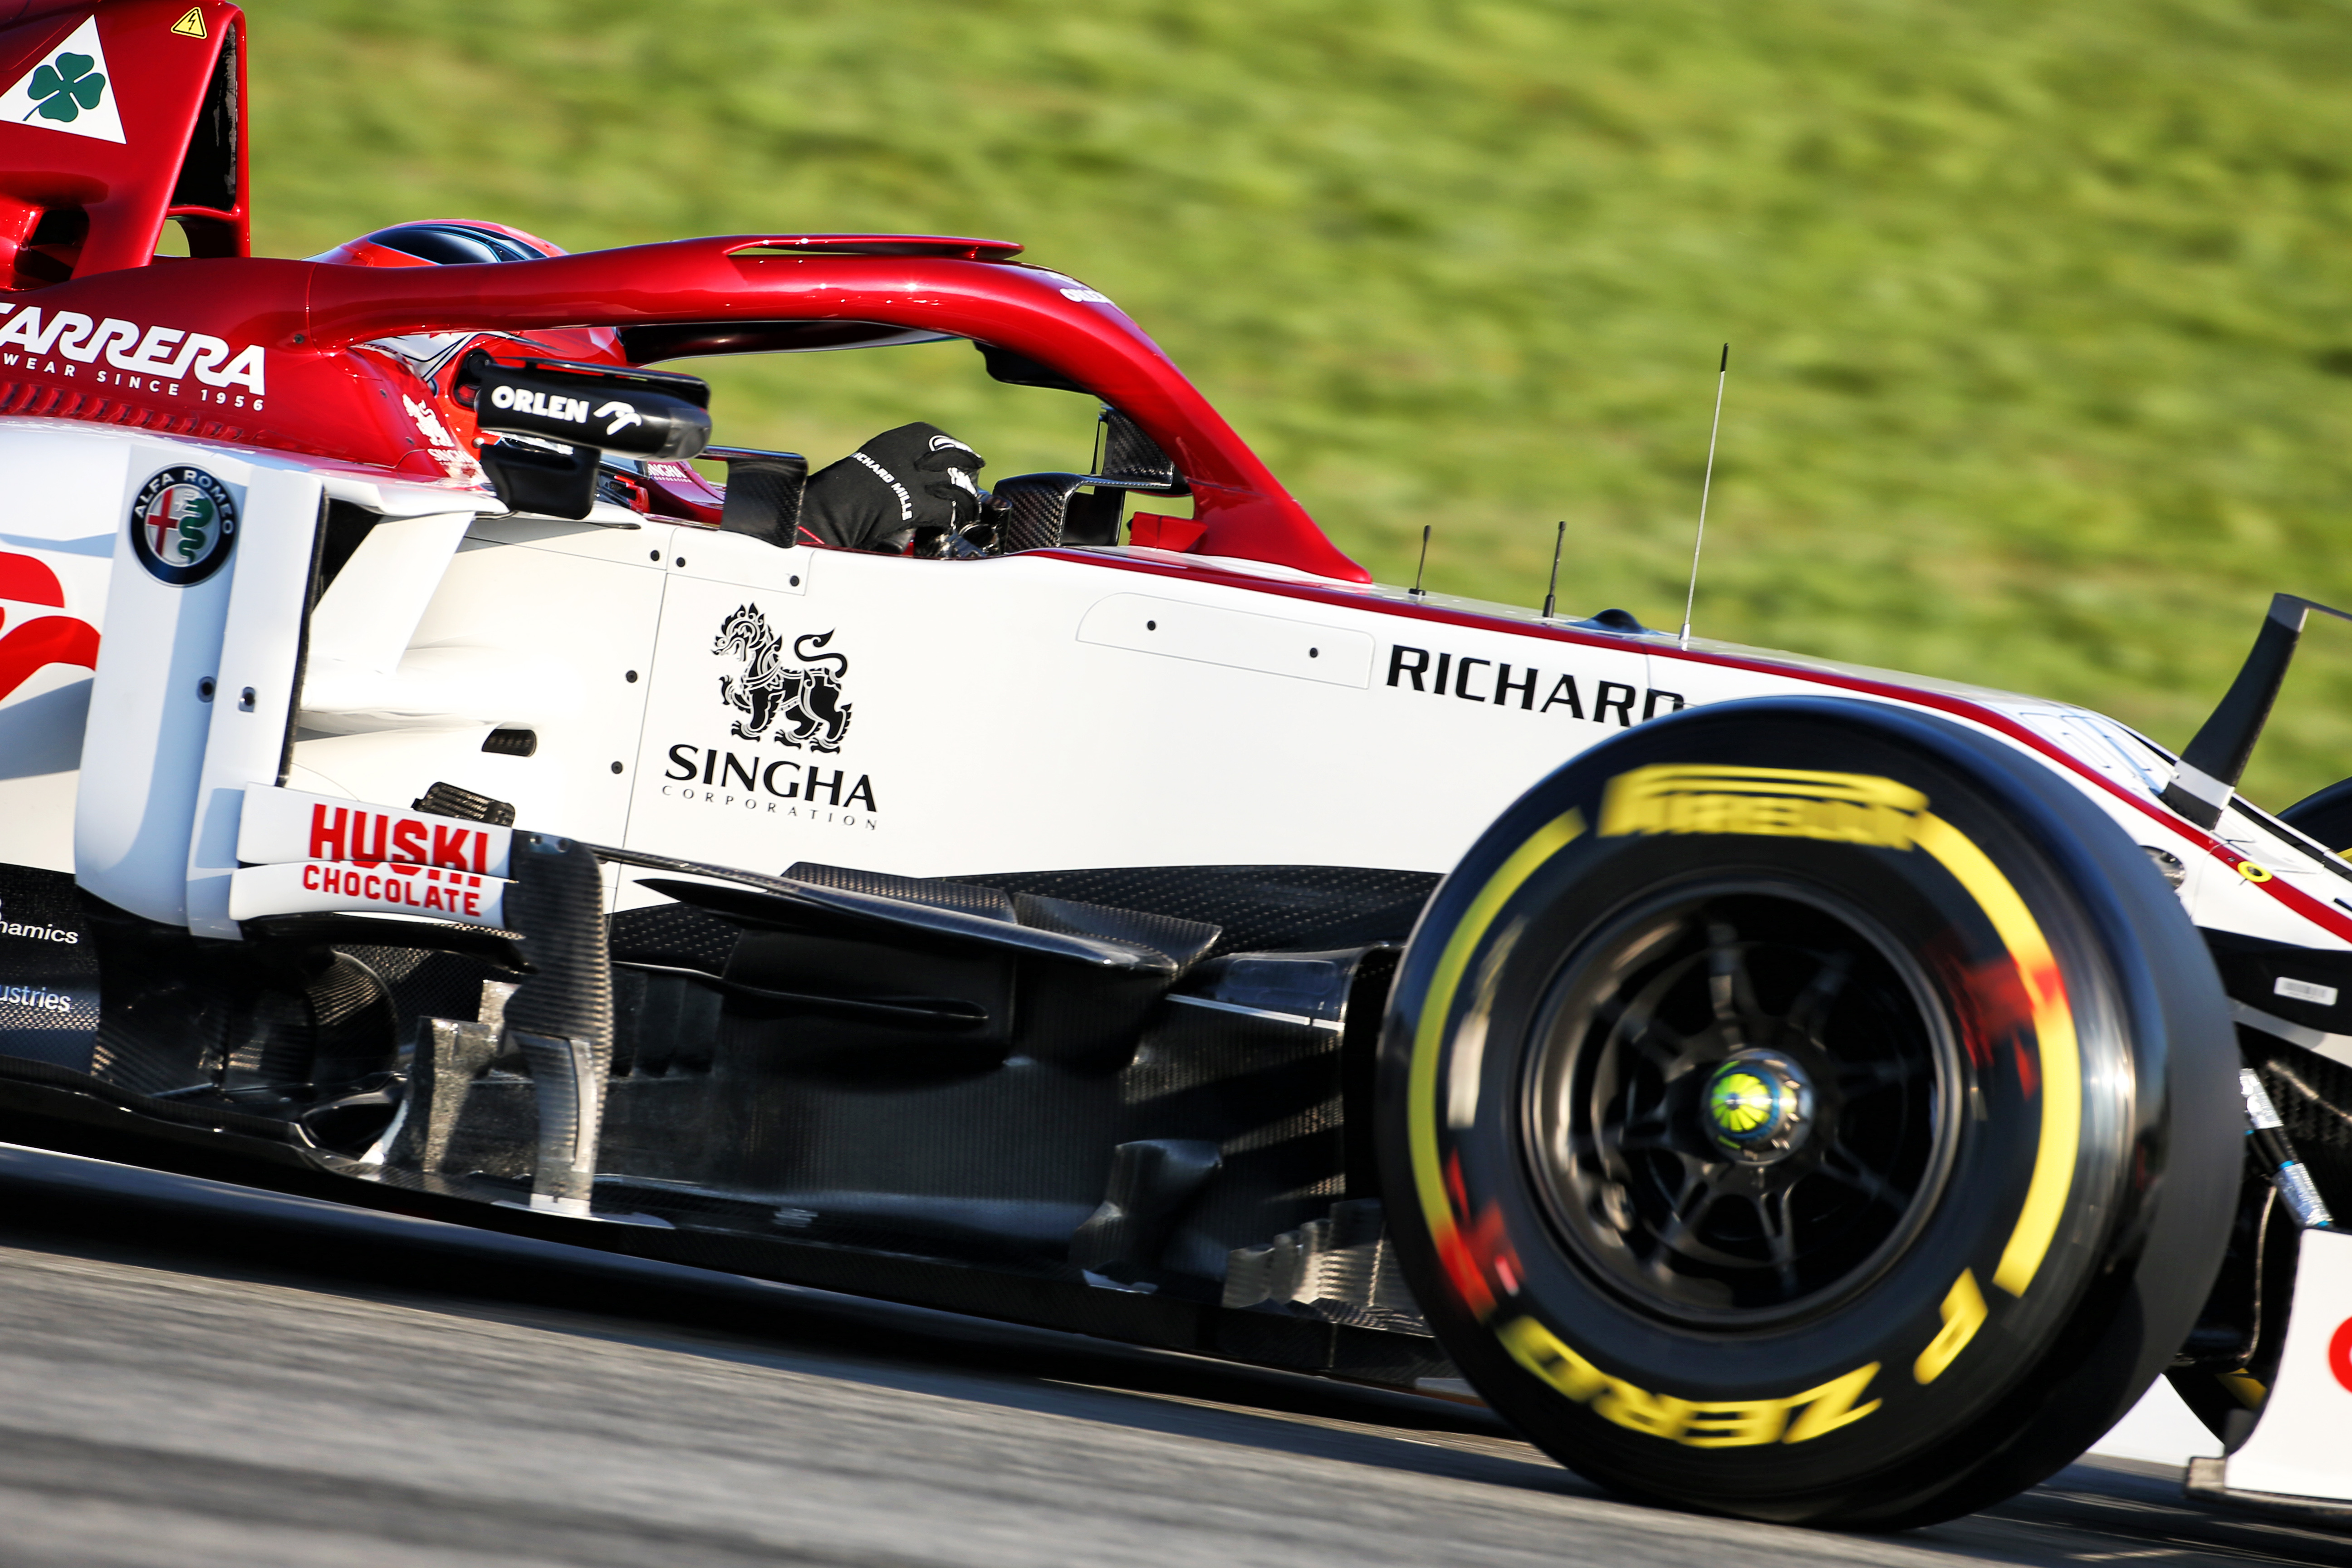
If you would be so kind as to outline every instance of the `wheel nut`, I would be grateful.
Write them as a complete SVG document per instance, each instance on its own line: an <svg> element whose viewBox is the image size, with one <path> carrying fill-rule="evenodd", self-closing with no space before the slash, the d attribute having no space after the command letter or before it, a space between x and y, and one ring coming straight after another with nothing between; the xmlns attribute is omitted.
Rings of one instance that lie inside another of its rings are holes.
<svg viewBox="0 0 2352 1568"><path fill-rule="evenodd" d="M1707 1134L1718 1149L1737 1160L1753 1163L1771 1163L1791 1152L1809 1131L1813 1111L1813 1093L1802 1072L1789 1059L1768 1052L1743 1052L1721 1063L1708 1081L1703 1098L1702 1114Z"/></svg>

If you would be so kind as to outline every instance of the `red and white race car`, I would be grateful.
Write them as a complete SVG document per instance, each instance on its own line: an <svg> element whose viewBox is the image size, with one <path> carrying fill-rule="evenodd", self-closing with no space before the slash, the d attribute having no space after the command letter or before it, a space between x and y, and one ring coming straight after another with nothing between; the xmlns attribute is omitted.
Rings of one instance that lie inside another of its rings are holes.
<svg viewBox="0 0 2352 1568"><path fill-rule="evenodd" d="M2352 811L2335 791L2273 817L2234 793L2309 605L2282 595L2238 681L2182 758L2073 706L1675 637L1615 611L1570 618L1381 586L1341 553L1176 368L1105 294L988 239L778 233L572 254L494 223L408 223L300 262L248 256L242 14L218 0L25 0L0 35L0 1111L7 1135L152 1162L242 1160L252 1181L769 1277L1403 1386L1460 1377L1561 1461L1635 1496L1767 1519L1884 1526L1949 1517L2032 1483L2074 1458L2166 1373L2231 1447L2193 1484L2320 1511L2352 1500L2352 1243L2326 1217L2352 1204ZM1073 409L1071 469L979 481L976 450L911 421L814 477L794 454L712 447L709 388L658 361L928 342Z"/></svg>

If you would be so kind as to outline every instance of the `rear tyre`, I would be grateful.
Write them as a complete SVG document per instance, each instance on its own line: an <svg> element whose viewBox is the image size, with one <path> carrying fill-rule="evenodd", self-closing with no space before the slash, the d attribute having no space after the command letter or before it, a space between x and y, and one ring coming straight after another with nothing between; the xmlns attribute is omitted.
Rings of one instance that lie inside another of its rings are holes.
<svg viewBox="0 0 2352 1568"><path fill-rule="evenodd" d="M1405 954L1383 1034L1380 1103L1382 1170L1408 1278L1447 1352L1488 1401L1565 1465L1646 1500L1773 1521L1895 1528L1964 1513L2043 1478L2094 1442L2158 1376L2196 1317L2226 1242L2237 1178L2233 1037L2219 981L2192 926L2147 856L2076 788L2000 742L1936 717L1831 699L1717 704L1648 724L1566 765L1509 809L1438 890Z"/></svg>

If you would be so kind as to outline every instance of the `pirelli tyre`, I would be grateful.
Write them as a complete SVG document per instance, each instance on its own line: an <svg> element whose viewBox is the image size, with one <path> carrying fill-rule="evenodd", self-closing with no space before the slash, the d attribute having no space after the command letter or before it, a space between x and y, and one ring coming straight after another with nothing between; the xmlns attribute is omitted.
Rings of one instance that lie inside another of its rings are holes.
<svg viewBox="0 0 2352 1568"><path fill-rule="evenodd" d="M2241 1161L2232 1032L2213 964L2150 858L2100 809L2032 758L1932 714L1819 698L1716 704L1645 724L1564 766L1508 809L1438 890L1406 951L1384 1026L1379 1085L1380 1149L1396 1243L1417 1296L1446 1351L1490 1404L1565 1465L1641 1499L1767 1520L1888 1529L1955 1516L2041 1479L2093 1443L2162 1372L2203 1302L2227 1238Z"/></svg>

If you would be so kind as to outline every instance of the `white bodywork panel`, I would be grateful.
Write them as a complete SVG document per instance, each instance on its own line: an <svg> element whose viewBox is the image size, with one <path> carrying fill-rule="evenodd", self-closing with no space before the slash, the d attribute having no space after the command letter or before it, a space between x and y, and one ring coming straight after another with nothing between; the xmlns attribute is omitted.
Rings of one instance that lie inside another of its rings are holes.
<svg viewBox="0 0 2352 1568"><path fill-rule="evenodd" d="M1173 578L1144 578L1076 560L1034 555L961 563L815 551L769 552L800 559L801 594L749 592L730 576L675 573L666 586L645 733L635 755L628 845L774 871L801 859L924 875L1118 865L1291 863L1444 870L1517 794L1640 709L1650 684L1643 649L1544 645L1489 630L1405 624L1385 615ZM718 647L721 628L739 609L751 611L784 687L778 713L730 703L763 656ZM833 680L824 700L850 720L837 733L809 718L808 671ZM691 546L703 554L766 551L749 539L705 535ZM1400 640L1431 668L1390 673ZM1439 655L1446 658L1448 694L1433 690ZM1513 683L1506 706L1492 701L1498 678ZM1601 698L1612 700L1610 721L1591 718Z"/></svg>
<svg viewBox="0 0 2352 1568"><path fill-rule="evenodd" d="M2231 1491L2352 1503L2352 1233L2304 1231L2300 1235L2294 1299L2282 1361L2252 1434L2224 1463L2225 1484Z"/></svg>
<svg viewBox="0 0 2352 1568"><path fill-rule="evenodd" d="M316 478L297 472L260 468L248 477L241 540L224 576L230 578L227 623L215 660L218 685L204 738L185 873L185 921L197 935L233 939L238 932L229 905L244 790L250 780L274 777L283 755L297 670L321 491ZM102 713L112 662L102 655L97 695ZM138 571L117 559L118 585Z"/></svg>
<svg viewBox="0 0 2352 1568"><path fill-rule="evenodd" d="M233 868L234 826L241 785L257 771L274 773L282 741L320 493L320 480L297 470L266 468L208 451L197 464L179 443L119 438L114 445L126 464L101 515L111 539L111 569L77 792L71 864L83 886L110 902L149 919L225 935L227 872ZM157 473L180 467L199 467L225 485L236 513L225 563L201 582L181 585L159 580L135 559L128 520L136 493ZM236 763L223 773L209 773L206 755L215 743ZM192 911L191 878L202 886ZM233 604L244 612L232 636Z"/></svg>
<svg viewBox="0 0 2352 1568"><path fill-rule="evenodd" d="M0 552L36 563L54 576L62 590L63 606L1 598L0 650L49 617L62 616L95 630L102 630L114 542L131 445L57 425L0 425ZM73 869L74 804L91 684L91 668L56 661L25 672L21 683L0 694L0 855L18 864L61 871Z"/></svg>
<svg viewBox="0 0 2352 1568"><path fill-rule="evenodd" d="M1902 703L1908 693L1857 690L1849 671L1702 644L1686 658L1657 634L1561 640L1524 611L1337 584L1338 597L1285 595L1300 574L1223 561L1266 585L1118 567L1184 560L1140 550L945 562L793 548L599 507L586 522L499 515L488 498L197 442L0 419L0 552L22 552L55 574L69 614L109 635L98 678L52 663L0 697L0 859L62 869L135 911L226 936L236 791L253 781L398 806L441 780L513 804L522 826L771 872L804 859L920 876L1156 864L1326 864L1444 872L1517 794L1591 743L1679 708L1745 697L1831 693ZM2131 799L2056 769L2137 839L2182 859L2182 897L2201 925L2310 945L2350 946L2258 884L2273 878L2352 914L2342 865L2253 814L2232 811L2221 831L2236 859L2218 858L2152 805L2173 760L2111 720L2058 704L1891 675L1888 686L1962 697L2062 749ZM128 506L150 472L176 462L202 465L238 495L244 536L228 568L193 588L160 584L129 560ZM321 493L383 513L313 612L287 777L278 779L311 526ZM497 728L531 730L531 756L483 752ZM204 677L216 678L226 704L197 695ZM616 877L622 904L651 898ZM86 729L94 766L76 776Z"/></svg>
<svg viewBox="0 0 2352 1568"><path fill-rule="evenodd" d="M239 795L247 780L276 775L284 746L315 531L322 493L402 517L450 506L448 489L348 472L288 457L131 431L23 418L0 421L0 859L77 875L86 887L122 909L215 935L235 935L226 910ZM221 482L237 511L237 538L222 567L202 582L179 587L156 580L132 559L127 524L133 499L153 473L180 465L199 468ZM461 524L495 501L468 495ZM25 651L35 646L67 657L44 659Z"/></svg>
<svg viewBox="0 0 2352 1568"><path fill-rule="evenodd" d="M498 519L479 520L454 552L396 659L384 654L315 667L305 688L289 784L323 794L403 805L442 780L514 804L520 824L615 843L625 828L628 778L612 768L635 754L666 573L652 558L677 531L668 525L604 526ZM483 740L499 726L533 730L539 747L530 758L484 753ZM367 548L364 544L325 595L314 625L323 637L331 602L347 584L363 594L365 580L352 577Z"/></svg>
<svg viewBox="0 0 2352 1568"><path fill-rule="evenodd" d="M330 669L348 668L376 675L394 671L409 647L425 610L438 589L449 561L476 519L470 510L384 520L373 526L334 582L321 596L314 619L308 684L317 689Z"/></svg>
<svg viewBox="0 0 2352 1568"><path fill-rule="evenodd" d="M1519 792L1581 749L1646 718L1713 700L1823 689L1802 668L1746 668L1679 658L1655 636L1574 643L1395 614L1399 595L1374 590L1353 604L1283 597L1233 584L1105 569L1114 563L1056 555L946 563L793 548L602 509L588 523L451 511L446 490L363 485L333 471L281 494L299 465L197 443L0 421L6 467L35 478L0 504L5 531L57 570L71 610L104 601L131 496L153 467L196 460L240 492L247 535L229 569L191 590L118 573L111 590L138 604L100 681L106 775L86 784L82 858L67 851L71 770L37 772L84 682L53 666L0 704L0 736L22 728L25 774L0 783L25 807L0 825L0 856L103 879L127 906L227 935L222 836L208 826L175 879L150 817L230 780L274 777L266 708L289 667L289 595L317 485L386 510L314 614L289 784L348 798L402 803L440 779L515 804L520 821L588 838L772 871L806 858L919 875L1142 864L1335 864L1443 871ZM2140 841L2173 850L2189 868L2183 895L2206 924L2308 942L2332 940L2160 822L2094 788L2085 791ZM2170 761L2107 720L2055 705L1971 691L2130 791L2153 796ZM2302 847L2232 816L2247 858L2332 897L2336 875ZM234 618L250 680L215 668L239 574L249 584ZM535 731L532 757L484 753L481 742L499 726ZM226 710L195 698L193 679L211 673L232 697ZM721 630L740 611L747 635L722 647Z"/></svg>

